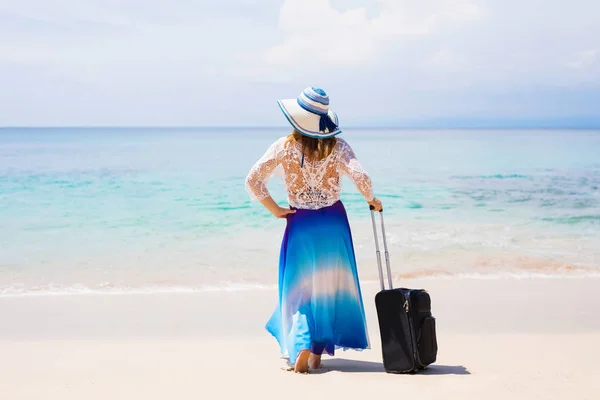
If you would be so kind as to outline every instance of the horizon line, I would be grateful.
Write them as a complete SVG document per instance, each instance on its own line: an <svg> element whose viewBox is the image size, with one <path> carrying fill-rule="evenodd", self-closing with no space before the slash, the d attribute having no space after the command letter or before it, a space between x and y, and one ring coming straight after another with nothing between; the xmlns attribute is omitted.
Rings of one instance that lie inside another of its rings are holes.
<svg viewBox="0 0 600 400"><path fill-rule="evenodd" d="M363 129L386 130L404 130L408 129L419 130L471 130L475 129L498 130L531 130L536 129L559 130L596 130L600 129L600 123L596 124L504 124L489 125L469 124L444 125L440 124L405 125L401 124L395 125L349 125L342 127L342 131L351 129L354 130ZM110 125L12 125L0 126L0 129L113 129L291 129L286 125Z"/></svg>
<svg viewBox="0 0 600 400"><path fill-rule="evenodd" d="M442 129L446 130L457 129L575 129L600 129L600 116L578 115L580 116L536 117L525 118L479 117L445 117L441 116L428 118L418 118L393 120L384 118L375 123L369 121L351 120L346 124L341 123L341 129L402 129ZM217 129L289 129L290 125L278 120L276 123L258 123L222 125L216 124L133 124L129 123L121 124L106 123L86 124L33 124L29 125L23 124L0 125L0 129L15 128L45 129L68 128L110 129Z"/></svg>

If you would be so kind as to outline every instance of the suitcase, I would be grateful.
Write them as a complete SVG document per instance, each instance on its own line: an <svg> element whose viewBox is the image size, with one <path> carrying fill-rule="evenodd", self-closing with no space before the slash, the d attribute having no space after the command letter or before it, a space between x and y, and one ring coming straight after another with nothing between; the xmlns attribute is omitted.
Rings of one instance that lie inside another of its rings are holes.
<svg viewBox="0 0 600 400"><path fill-rule="evenodd" d="M385 288L382 264L375 219L374 207L370 206L381 289L375 296L375 301L380 331L384 369L388 373L413 373L426 368L436 361L438 348L436 333L436 321L431 311L431 297L425 289L393 288L392 282L383 215L383 210L380 210L382 238L384 247L387 275L388 289Z"/></svg>

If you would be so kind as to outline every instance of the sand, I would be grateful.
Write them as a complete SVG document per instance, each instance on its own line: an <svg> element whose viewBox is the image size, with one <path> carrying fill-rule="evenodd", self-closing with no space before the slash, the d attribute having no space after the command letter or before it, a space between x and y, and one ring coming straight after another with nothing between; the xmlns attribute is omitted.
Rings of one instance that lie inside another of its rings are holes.
<svg viewBox="0 0 600 400"><path fill-rule="evenodd" d="M166 294L0 297L0 399L230 399L251 397L265 399L336 398L359 399L369 398L472 399L600 399L600 279L433 279L401 282L406 286L427 288L432 296L434 314L438 320L439 359L428 371L415 375L394 375L383 372L377 322L373 301L378 286L369 283L363 286L372 350L339 352L333 357L324 357L324 369L305 375L286 371L287 365L279 355L276 343L262 327L273 309L276 294L274 290Z"/></svg>

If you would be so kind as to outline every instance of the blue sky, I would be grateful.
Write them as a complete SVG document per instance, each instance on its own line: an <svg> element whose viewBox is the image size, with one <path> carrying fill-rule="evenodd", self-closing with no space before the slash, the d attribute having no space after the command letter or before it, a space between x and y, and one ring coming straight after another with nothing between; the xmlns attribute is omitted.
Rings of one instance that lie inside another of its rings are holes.
<svg viewBox="0 0 600 400"><path fill-rule="evenodd" d="M285 125L274 100L296 96L306 86L321 86L330 94L332 107L340 114L342 125L472 125L480 122L484 125L600 125L600 2L593 0L408 0L243 0L235 1L223 0L0 0L0 126L75 125L198 126Z"/></svg>

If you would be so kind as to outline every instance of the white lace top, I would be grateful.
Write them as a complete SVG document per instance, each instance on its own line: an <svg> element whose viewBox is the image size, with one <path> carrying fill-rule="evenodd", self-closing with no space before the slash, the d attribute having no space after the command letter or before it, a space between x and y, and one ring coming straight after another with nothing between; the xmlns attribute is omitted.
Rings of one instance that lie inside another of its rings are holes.
<svg viewBox="0 0 600 400"><path fill-rule="evenodd" d="M368 202L374 198L370 177L360 164L350 146L345 140L338 138L331 154L322 160L309 161L308 157L303 158L301 143L282 137L272 144L262 157L254 164L246 178L246 188L252 200L261 200L271 195L266 186L271 177L276 174L283 179L287 191L289 204L294 207L302 209L319 209L333 204L340 199L341 183L341 176L346 175L353 181L359 191Z"/></svg>

